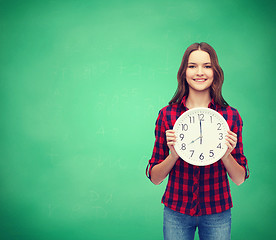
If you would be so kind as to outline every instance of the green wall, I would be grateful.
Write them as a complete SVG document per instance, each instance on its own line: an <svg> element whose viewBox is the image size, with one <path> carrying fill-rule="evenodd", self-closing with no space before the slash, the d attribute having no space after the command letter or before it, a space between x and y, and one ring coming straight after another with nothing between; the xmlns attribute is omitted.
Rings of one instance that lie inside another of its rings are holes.
<svg viewBox="0 0 276 240"><path fill-rule="evenodd" d="M238 108L244 122L244 148L252 175L242 186L231 185L234 204L233 213L232 239L272 239L274 234L275 198L274 170L275 166L275 64L275 3L271 1L181 1L128 0L112 1L65 0L55 1L16 1L0 0L0 72L1 110L0 125L1 129L0 194L0 239L48 240L117 239L162 239L162 209L161 198L167 183L156 186L150 183L144 173L147 162L151 155L154 141L154 125L159 110L169 102L176 88L176 75L185 49L192 43L204 41L212 45L218 53L220 63L225 73L224 96L231 106Z"/></svg>

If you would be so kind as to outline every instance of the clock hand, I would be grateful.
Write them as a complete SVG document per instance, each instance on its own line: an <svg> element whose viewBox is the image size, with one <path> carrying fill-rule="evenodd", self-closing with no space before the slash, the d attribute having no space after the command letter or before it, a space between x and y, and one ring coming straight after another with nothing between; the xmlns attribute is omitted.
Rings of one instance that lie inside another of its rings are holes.
<svg viewBox="0 0 276 240"><path fill-rule="evenodd" d="M199 136L199 137L192 141L187 145L189 145L197 141L199 138L202 139L202 136Z"/></svg>
<svg viewBox="0 0 276 240"><path fill-rule="evenodd" d="M202 130L201 119L200 122L200 144L202 144Z"/></svg>

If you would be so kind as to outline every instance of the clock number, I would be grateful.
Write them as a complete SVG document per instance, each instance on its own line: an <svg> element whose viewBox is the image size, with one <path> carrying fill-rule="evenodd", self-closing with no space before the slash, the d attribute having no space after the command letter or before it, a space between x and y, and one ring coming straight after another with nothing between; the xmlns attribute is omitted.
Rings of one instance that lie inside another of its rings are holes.
<svg viewBox="0 0 276 240"><path fill-rule="evenodd" d="M212 116L210 116L210 120L212 124Z"/></svg>
<svg viewBox="0 0 276 240"><path fill-rule="evenodd" d="M221 149L221 143L218 143L220 144L216 147L219 148Z"/></svg>
<svg viewBox="0 0 276 240"><path fill-rule="evenodd" d="M190 157L192 157L194 153L194 150L190 150L190 152L192 152Z"/></svg>
<svg viewBox="0 0 276 240"><path fill-rule="evenodd" d="M181 148L181 150L186 150L186 144L184 143L182 143Z"/></svg>
<svg viewBox="0 0 276 240"><path fill-rule="evenodd" d="M209 157L213 157L214 155L214 154L213 150L210 150L209 155Z"/></svg>
<svg viewBox="0 0 276 240"><path fill-rule="evenodd" d="M190 123L194 123L195 121L195 117L193 116L189 116L190 119Z"/></svg>
<svg viewBox="0 0 276 240"><path fill-rule="evenodd" d="M217 130L222 130L221 127L221 123L217 123L218 127Z"/></svg>
<svg viewBox="0 0 276 240"><path fill-rule="evenodd" d="M199 120L200 121L204 121L204 114L198 114Z"/></svg>
<svg viewBox="0 0 276 240"><path fill-rule="evenodd" d="M183 133L178 136L181 138L181 142L184 138L184 134Z"/></svg>
<svg viewBox="0 0 276 240"><path fill-rule="evenodd" d="M219 140L222 140L223 138L223 133L219 133Z"/></svg>
<svg viewBox="0 0 276 240"><path fill-rule="evenodd" d="M182 124L182 131L187 131L188 129L188 125L186 124Z"/></svg>
<svg viewBox="0 0 276 240"><path fill-rule="evenodd" d="M200 160L203 160L204 158L204 156L202 152L199 157Z"/></svg>

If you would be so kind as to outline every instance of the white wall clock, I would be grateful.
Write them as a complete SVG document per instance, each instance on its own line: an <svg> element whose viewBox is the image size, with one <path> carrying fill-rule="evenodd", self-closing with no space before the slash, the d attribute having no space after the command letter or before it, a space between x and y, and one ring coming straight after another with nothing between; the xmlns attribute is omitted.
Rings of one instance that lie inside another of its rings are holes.
<svg viewBox="0 0 276 240"><path fill-rule="evenodd" d="M216 111L209 108L193 108L183 113L177 120L174 125L173 129L175 132L177 138L175 146L176 151L180 157L180 158L189 163L198 166L204 166L212 164L221 159L225 153L227 149L227 145L225 143L225 137L229 128L228 124L221 114Z"/></svg>

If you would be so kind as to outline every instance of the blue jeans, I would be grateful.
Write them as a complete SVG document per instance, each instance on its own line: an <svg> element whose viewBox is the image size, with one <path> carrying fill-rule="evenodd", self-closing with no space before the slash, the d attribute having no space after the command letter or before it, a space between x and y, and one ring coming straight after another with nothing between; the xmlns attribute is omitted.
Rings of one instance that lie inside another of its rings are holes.
<svg viewBox="0 0 276 240"><path fill-rule="evenodd" d="M230 209L221 213L199 216L191 216L174 211L169 208L165 206L164 209L164 217L163 228L164 240L193 240L197 226L200 240L230 240L231 236L231 211Z"/></svg>

